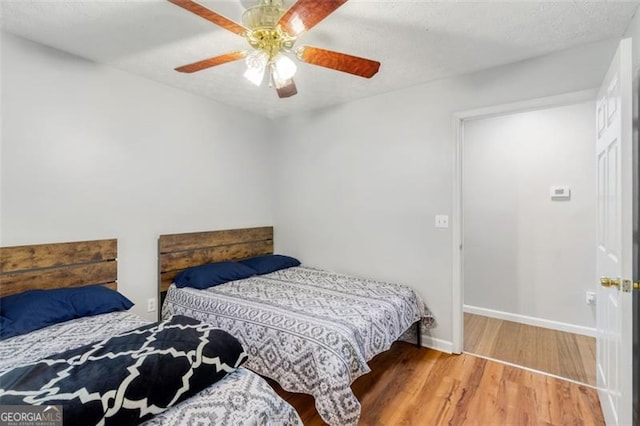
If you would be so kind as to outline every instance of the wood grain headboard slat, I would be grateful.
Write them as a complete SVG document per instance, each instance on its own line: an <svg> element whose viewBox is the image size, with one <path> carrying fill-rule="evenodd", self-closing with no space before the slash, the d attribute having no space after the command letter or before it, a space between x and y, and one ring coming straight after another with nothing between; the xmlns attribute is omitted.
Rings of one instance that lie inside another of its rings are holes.
<svg viewBox="0 0 640 426"><path fill-rule="evenodd" d="M103 285L117 291L117 239L100 240L7 247L0 248L0 297L6 296L30 290L76 287L91 285Z"/></svg>
<svg viewBox="0 0 640 426"><path fill-rule="evenodd" d="M165 253L161 258L161 270L165 272L179 270L207 263L231 260L238 260L260 255L272 253L273 247L272 241L261 241L206 248L199 250L185 251L170 253Z"/></svg>
<svg viewBox="0 0 640 426"><path fill-rule="evenodd" d="M0 275L0 297L5 296L5 292L9 292L13 293L26 291L32 289L47 289L73 287L94 284L99 284L115 282L117 278L117 264L114 260L91 264L66 266L57 268L52 268L4 274Z"/></svg>
<svg viewBox="0 0 640 426"><path fill-rule="evenodd" d="M64 265L88 263L111 260L115 260L117 256L117 239L108 239L106 240L82 241L78 242L29 245L0 248L0 273L5 273L17 271L51 267Z"/></svg>
<svg viewBox="0 0 640 426"><path fill-rule="evenodd" d="M167 292L175 277L180 271L174 271L172 272L162 273L160 279L160 285L159 290L160 294Z"/></svg>
<svg viewBox="0 0 640 426"><path fill-rule="evenodd" d="M273 254L273 227L257 227L227 230L165 235L161 235L158 242L159 256L159 273L158 284L160 296L167 291L176 275L187 268L208 263L239 260L255 256Z"/></svg>
<svg viewBox="0 0 640 426"><path fill-rule="evenodd" d="M207 247L215 247L250 242L273 240L273 227L257 227L255 228L249 228L226 230L164 235L160 236L159 243L159 253L166 253L199 249Z"/></svg>

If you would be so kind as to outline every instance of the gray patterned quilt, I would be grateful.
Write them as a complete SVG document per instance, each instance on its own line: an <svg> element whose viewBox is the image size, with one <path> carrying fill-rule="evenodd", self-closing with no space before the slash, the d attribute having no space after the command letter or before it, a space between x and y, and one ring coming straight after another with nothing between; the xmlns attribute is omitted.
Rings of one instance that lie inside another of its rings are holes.
<svg viewBox="0 0 640 426"><path fill-rule="evenodd" d="M213 425L262 425L266 426L287 425L302 425L300 418L292 407L278 396L264 379L250 371L240 367L215 384L152 418L143 424L147 426L208 424ZM52 355L96 341L108 338L148 323L135 315L124 312L114 313L83 318L52 326L0 342L0 373L18 366L34 362Z"/></svg>
<svg viewBox="0 0 640 426"><path fill-rule="evenodd" d="M417 294L409 287L385 282L361 279L349 276L301 266L282 270L269 274L231 282L204 290L170 287L163 308L163 319L176 314L189 316L212 324L228 332L240 340L249 356L246 367L275 380L287 391L304 393L314 395L316 407L323 420L332 425L356 425L362 408L349 386L355 379L370 371L367 361L386 350L418 320L428 327L433 323L433 317Z"/></svg>

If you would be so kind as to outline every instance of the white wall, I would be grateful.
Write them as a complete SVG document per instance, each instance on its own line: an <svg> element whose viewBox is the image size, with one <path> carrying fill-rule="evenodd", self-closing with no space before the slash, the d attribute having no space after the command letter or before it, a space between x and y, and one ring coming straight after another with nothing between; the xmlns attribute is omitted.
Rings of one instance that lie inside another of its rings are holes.
<svg viewBox="0 0 640 426"><path fill-rule="evenodd" d="M452 206L453 125L451 116L454 112L599 87L618 41L595 44L481 72L431 83L365 99L330 109L279 120L275 209L276 249L299 257L305 262L344 272L405 283L416 289L425 299L438 320L438 326L432 332L433 342L446 350L452 338L452 288L451 231L433 228L434 216L439 213L450 214Z"/></svg>
<svg viewBox="0 0 640 426"><path fill-rule="evenodd" d="M585 291L594 291L595 261L595 192L594 129L595 103L591 101L578 104L488 118L465 121L463 149L464 285L464 302L476 308L487 309L518 316L526 316L571 326L595 328L594 307L585 304ZM571 200L552 200L549 193L553 185L567 185L571 191Z"/></svg>
<svg viewBox="0 0 640 426"><path fill-rule="evenodd" d="M303 261L335 270L407 283L419 291L439 319L432 335L444 343L451 340L451 232L433 229L433 215L450 212L452 187L452 113L457 111L597 87L613 53L615 42L599 43L524 62L397 91L332 108L272 122L17 38L2 34L2 115L0 244L7 245L114 237L120 241L120 285L123 292L141 306L156 293L156 237L162 233L276 224L276 250L299 256Z"/></svg>
<svg viewBox="0 0 640 426"><path fill-rule="evenodd" d="M269 121L177 90L69 55L6 33L2 37L2 136L0 244L4 246L116 237L119 241L119 289L137 304L136 311L152 319L156 314L146 314L146 299L156 295L157 271L157 238L159 234L272 224L272 172Z"/></svg>

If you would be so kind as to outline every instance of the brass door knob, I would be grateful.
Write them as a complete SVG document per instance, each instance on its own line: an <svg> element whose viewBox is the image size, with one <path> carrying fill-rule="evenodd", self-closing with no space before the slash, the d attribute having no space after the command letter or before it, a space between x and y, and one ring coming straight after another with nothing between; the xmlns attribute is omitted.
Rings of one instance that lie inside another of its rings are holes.
<svg viewBox="0 0 640 426"><path fill-rule="evenodd" d="M614 279L607 277L601 277L600 280L601 286L606 287L608 287L607 288L612 286L617 288L620 289L620 279Z"/></svg>

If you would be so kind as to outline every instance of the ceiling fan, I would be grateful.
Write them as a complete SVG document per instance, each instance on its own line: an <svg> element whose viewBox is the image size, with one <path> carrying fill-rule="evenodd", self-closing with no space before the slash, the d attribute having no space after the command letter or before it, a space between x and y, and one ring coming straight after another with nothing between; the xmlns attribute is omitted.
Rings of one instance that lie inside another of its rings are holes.
<svg viewBox="0 0 640 426"><path fill-rule="evenodd" d="M191 73L245 58L247 69L243 76L259 87L264 79L265 74L269 75L271 85L275 87L279 98L285 98L295 95L297 91L293 78L297 68L294 61L286 55L291 53L303 62L344 72L369 79L379 71L380 62L310 46L303 46L294 50L294 44L303 33L309 30L346 2L348 0L299 0L286 11L283 7L283 0L258 0L258 4L244 11L241 25L191 0L168 0L171 2L223 28L246 38L253 51L236 51L213 57L176 68L178 72Z"/></svg>

